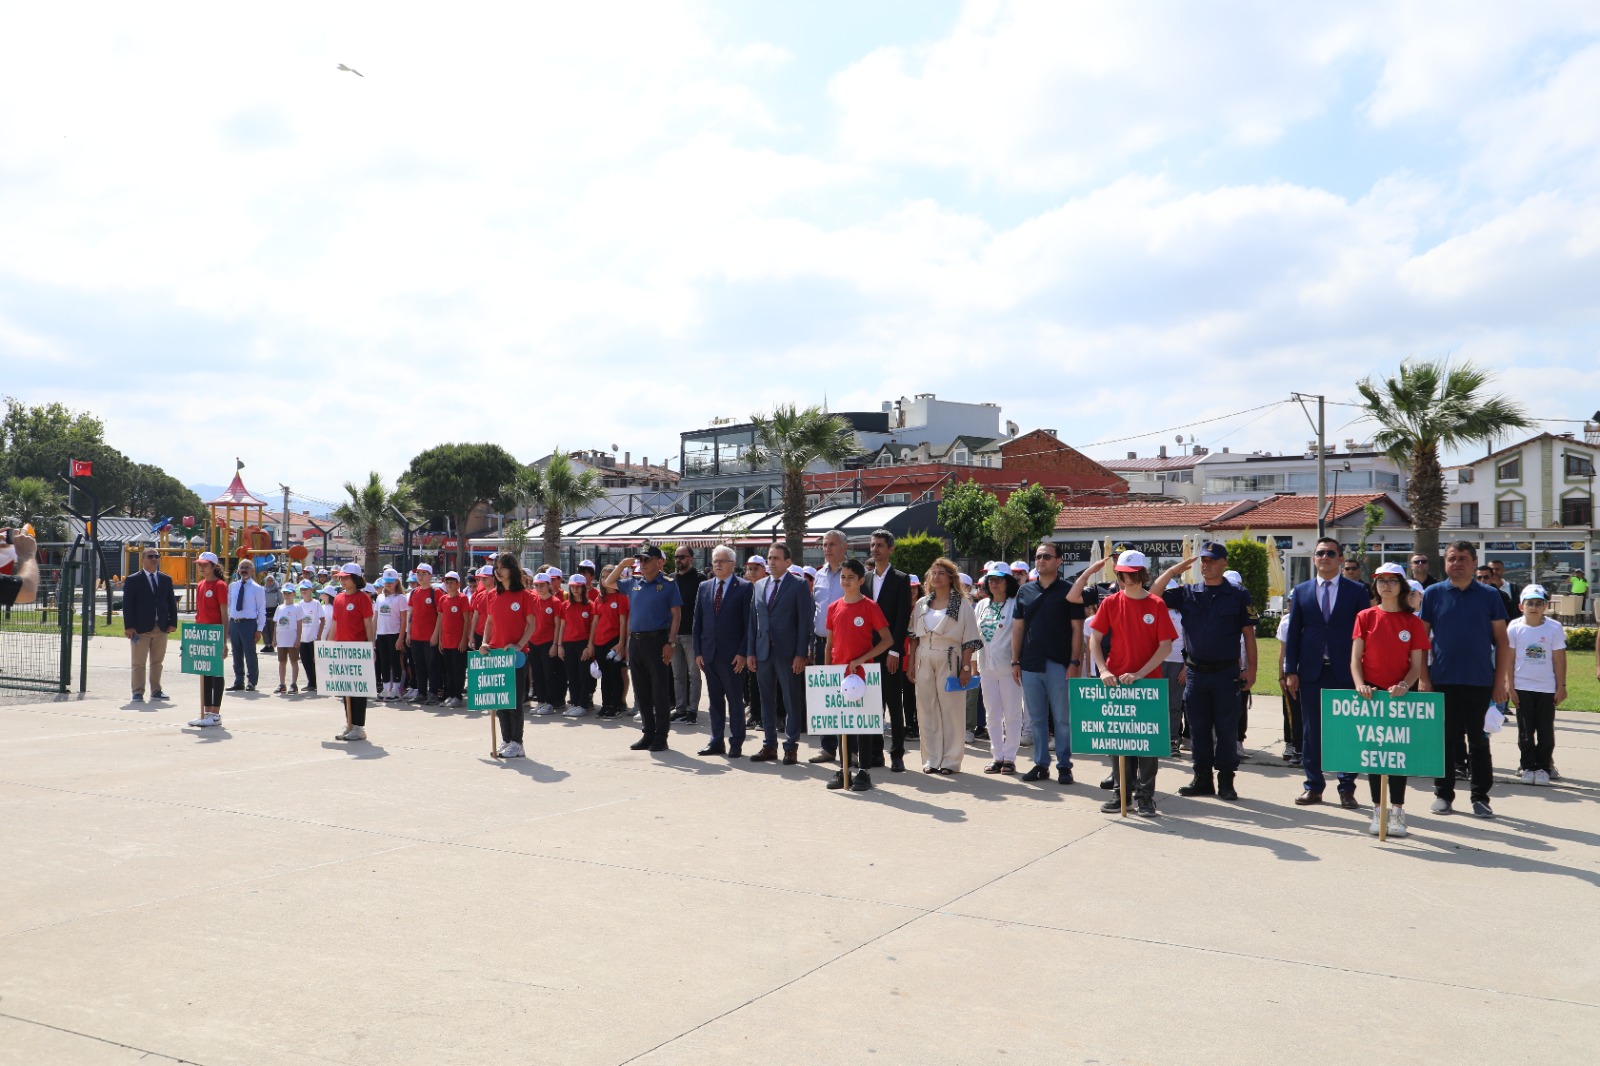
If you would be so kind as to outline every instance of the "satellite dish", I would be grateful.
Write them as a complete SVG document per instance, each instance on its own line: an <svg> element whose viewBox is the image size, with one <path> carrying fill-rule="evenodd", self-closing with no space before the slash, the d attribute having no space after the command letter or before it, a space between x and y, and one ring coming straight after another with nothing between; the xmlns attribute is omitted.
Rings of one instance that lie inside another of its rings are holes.
<svg viewBox="0 0 1600 1066"><path fill-rule="evenodd" d="M611 449L613 453L619 450L619 446L613 442Z"/></svg>
<svg viewBox="0 0 1600 1066"><path fill-rule="evenodd" d="M1184 443L1184 437L1182 434L1178 434L1175 438L1175 443L1180 445Z"/></svg>

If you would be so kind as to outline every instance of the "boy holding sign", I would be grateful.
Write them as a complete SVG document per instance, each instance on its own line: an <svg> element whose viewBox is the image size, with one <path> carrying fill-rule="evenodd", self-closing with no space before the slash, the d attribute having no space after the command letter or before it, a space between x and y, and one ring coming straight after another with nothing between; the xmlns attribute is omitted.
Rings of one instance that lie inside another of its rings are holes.
<svg viewBox="0 0 1600 1066"><path fill-rule="evenodd" d="M1149 574L1147 557L1141 552L1130 549L1119 554L1115 567L1118 591L1104 600L1086 623L1090 653L1096 674L1105 687L1127 685L1159 672L1177 634L1165 603L1159 597L1152 597L1144 586ZM1154 801L1154 787L1159 759L1141 756L1133 759L1136 778L1134 802L1136 813L1147 818L1159 814ZM1120 813L1123 805L1120 797L1102 804L1103 813ZM1110 651L1105 650L1105 637L1111 637ZM1118 780L1120 790L1128 787L1126 780Z"/></svg>
<svg viewBox="0 0 1600 1066"><path fill-rule="evenodd" d="M1404 569L1397 563L1387 563L1379 567L1373 580L1380 604L1361 611L1356 618L1353 636L1351 671L1355 689L1363 699L1370 699L1379 688L1394 696L1403 696L1416 685L1425 691L1429 688L1426 659L1430 644L1426 626L1414 614ZM1400 838L1407 835L1403 809L1407 780L1405 776L1389 776L1389 796L1392 807L1387 833ZM1380 836L1382 774L1368 774L1374 810L1368 833Z"/></svg>

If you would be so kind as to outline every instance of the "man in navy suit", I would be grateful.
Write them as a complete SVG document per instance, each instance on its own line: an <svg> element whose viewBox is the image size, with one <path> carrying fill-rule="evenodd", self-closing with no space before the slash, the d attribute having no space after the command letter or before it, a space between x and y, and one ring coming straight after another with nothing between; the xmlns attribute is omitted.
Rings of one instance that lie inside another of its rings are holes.
<svg viewBox="0 0 1600 1066"><path fill-rule="evenodd" d="M704 672L709 700L712 736L710 744L697 754L704 756L725 754L732 759L740 758L746 733L742 676L746 668L752 585L735 575L735 555L732 548L723 544L712 551L712 576L699 583L691 626L695 667ZM731 736L725 748L725 729L731 723Z"/></svg>
<svg viewBox="0 0 1600 1066"><path fill-rule="evenodd" d="M747 646L749 656L755 660L762 707L763 747L750 761L769 761L776 756L776 711L778 694L781 690L786 713L783 765L796 764L798 740L806 725L804 671L810 650L814 610L812 594L804 577L790 569L790 556L785 543L774 543L766 557L770 575L757 581L753 587Z"/></svg>
<svg viewBox="0 0 1600 1066"><path fill-rule="evenodd" d="M1371 604L1365 585L1340 576L1343 552L1338 540L1325 537L1317 541L1314 551L1315 577L1296 586L1292 592L1292 606L1285 646L1285 685L1290 693L1299 695L1303 737L1301 749L1305 779L1302 794L1294 801L1298 805L1321 804L1326 783L1321 768L1320 734L1323 689L1352 689L1351 656L1355 616ZM1337 789L1342 807L1355 808L1356 773L1340 773Z"/></svg>
<svg viewBox="0 0 1600 1066"><path fill-rule="evenodd" d="M168 635L177 627L177 604L172 578L158 570L160 552L152 546L142 551L142 568L125 580L123 592L123 610L125 633L132 645L132 702L142 702L147 669L152 701L168 699L160 686Z"/></svg>

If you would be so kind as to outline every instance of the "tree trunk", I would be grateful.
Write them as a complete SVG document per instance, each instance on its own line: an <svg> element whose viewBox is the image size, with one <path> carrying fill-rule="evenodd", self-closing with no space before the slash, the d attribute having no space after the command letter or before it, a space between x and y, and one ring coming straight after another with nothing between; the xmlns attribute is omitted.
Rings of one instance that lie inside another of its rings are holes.
<svg viewBox="0 0 1600 1066"><path fill-rule="evenodd" d="M455 517L455 525L458 543L455 568L461 575L466 573L470 556L470 552L466 532L469 515L464 514Z"/></svg>
<svg viewBox="0 0 1600 1066"><path fill-rule="evenodd" d="M363 549L364 558L363 563L364 577L369 583L379 573L381 568L379 564L379 531L376 525L366 527L364 532Z"/></svg>
<svg viewBox="0 0 1600 1066"><path fill-rule="evenodd" d="M806 527L805 493L802 470L785 470L783 477L783 522L786 544L794 566L802 565Z"/></svg>
<svg viewBox="0 0 1600 1066"><path fill-rule="evenodd" d="M554 507L547 507L545 515L542 540L543 548L543 562L545 566L557 566L560 548L562 518L561 511Z"/></svg>
<svg viewBox="0 0 1600 1066"><path fill-rule="evenodd" d="M1411 508L1415 538L1414 551L1430 559L1430 572L1434 577L1443 579L1444 571L1439 545L1441 527L1445 518L1446 502L1443 474L1436 446L1422 446L1414 452L1411 465L1411 479L1407 492L1408 503Z"/></svg>

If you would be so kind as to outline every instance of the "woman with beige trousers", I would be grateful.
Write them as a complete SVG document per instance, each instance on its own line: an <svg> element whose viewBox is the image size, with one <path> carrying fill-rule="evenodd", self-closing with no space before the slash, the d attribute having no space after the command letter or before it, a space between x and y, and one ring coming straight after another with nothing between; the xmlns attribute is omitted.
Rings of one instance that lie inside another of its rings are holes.
<svg viewBox="0 0 1600 1066"><path fill-rule="evenodd" d="M982 645L973 606L960 591L958 568L949 559L939 558L928 570L923 586L927 593L912 608L909 635L908 679L915 685L925 773L950 775L960 770L964 752L966 694L964 687L972 679L972 655ZM957 678L961 687L949 692L946 686L948 678Z"/></svg>

